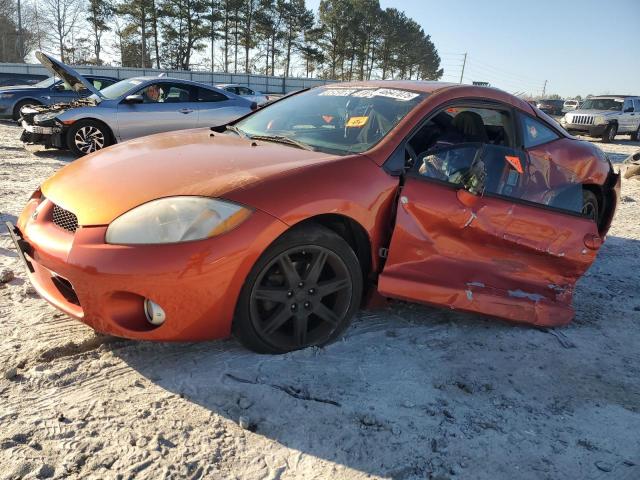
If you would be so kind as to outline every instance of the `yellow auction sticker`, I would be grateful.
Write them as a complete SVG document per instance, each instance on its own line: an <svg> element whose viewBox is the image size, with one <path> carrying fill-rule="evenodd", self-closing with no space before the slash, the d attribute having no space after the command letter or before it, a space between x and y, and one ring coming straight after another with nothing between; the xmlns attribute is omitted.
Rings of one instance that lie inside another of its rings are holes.
<svg viewBox="0 0 640 480"><path fill-rule="evenodd" d="M351 117L347 120L346 125L346 127L362 127L366 124L368 120L368 116L363 116L361 117Z"/></svg>

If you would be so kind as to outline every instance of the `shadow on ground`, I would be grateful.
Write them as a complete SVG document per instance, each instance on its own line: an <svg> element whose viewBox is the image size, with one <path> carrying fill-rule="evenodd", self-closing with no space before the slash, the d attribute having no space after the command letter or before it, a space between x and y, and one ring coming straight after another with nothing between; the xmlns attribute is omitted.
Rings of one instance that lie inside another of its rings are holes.
<svg viewBox="0 0 640 480"><path fill-rule="evenodd" d="M599 478L602 473L593 462L607 462L616 478L640 478L640 442L636 434L640 425L640 394L637 389L640 359L637 349L640 300L621 298L620 288L638 288L633 266L640 264L640 241L611 237L589 275L581 281L575 300L577 319L567 328L551 330L520 326L478 316L398 302L381 311L360 313L344 339L322 349L309 349L279 356L257 355L244 349L232 340L194 344L146 344L145 348L122 348L115 351L126 363L156 384L233 421L246 416L256 433L287 447L370 474L395 478L422 478L436 472L466 472L463 478L504 478L496 472L518 472L519 478Z"/></svg>

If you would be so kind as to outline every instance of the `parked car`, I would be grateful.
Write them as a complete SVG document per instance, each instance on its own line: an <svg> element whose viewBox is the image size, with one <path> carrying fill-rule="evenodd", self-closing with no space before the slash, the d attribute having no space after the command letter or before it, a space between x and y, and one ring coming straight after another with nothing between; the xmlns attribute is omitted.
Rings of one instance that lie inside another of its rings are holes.
<svg viewBox="0 0 640 480"><path fill-rule="evenodd" d="M48 77L45 75L32 74L16 73L0 73L0 87L23 85L32 85L42 81Z"/></svg>
<svg viewBox="0 0 640 480"><path fill-rule="evenodd" d="M620 179L605 154L593 144L573 138L556 121L516 97L495 89L433 82L369 81L322 86L286 97L228 125L155 135L111 147L64 167L34 192L15 226L8 224L36 290L56 307L101 332L134 339L185 341L221 338L233 332L249 349L275 353L326 343L342 334L365 298L394 297L544 326L564 325L573 318L572 297L575 283L593 262L609 228L620 195Z"/></svg>
<svg viewBox="0 0 640 480"><path fill-rule="evenodd" d="M566 100L563 105L563 110L564 112L571 111L578 109L580 106L580 102L577 100Z"/></svg>
<svg viewBox="0 0 640 480"><path fill-rule="evenodd" d="M117 78L95 75L87 75L83 80L92 87L88 89L85 84L69 84L62 77L54 75L33 85L24 85L8 87L0 87L0 118L19 120L21 108L28 106L49 106L72 101L90 96L94 91L111 85L117 82Z"/></svg>
<svg viewBox="0 0 640 480"><path fill-rule="evenodd" d="M561 115L564 104L564 100L542 99L544 100L539 100L536 107L546 113L553 115Z"/></svg>
<svg viewBox="0 0 640 480"><path fill-rule="evenodd" d="M164 77L139 77L123 80L100 90L96 89L92 83L66 65L44 54L40 54L41 61L66 82L78 89L86 88L94 94L80 101L43 106L32 106L21 109L22 123L24 129L21 139L26 144L40 144L50 147L68 149L79 156L94 152L115 143L150 134L226 123L250 112L257 107L254 102L210 86L190 81Z"/></svg>
<svg viewBox="0 0 640 480"><path fill-rule="evenodd" d="M234 94L241 96L250 100L257 103L257 105L261 106L274 99L267 95L262 93L251 89L247 87L236 84L218 84L217 87Z"/></svg>
<svg viewBox="0 0 640 480"><path fill-rule="evenodd" d="M583 103L579 109L566 114L561 121L562 125L570 132L588 135L594 137L600 137L603 143L608 143L614 140L617 134L629 134L632 140L640 141L640 96L607 95L588 98Z"/></svg>

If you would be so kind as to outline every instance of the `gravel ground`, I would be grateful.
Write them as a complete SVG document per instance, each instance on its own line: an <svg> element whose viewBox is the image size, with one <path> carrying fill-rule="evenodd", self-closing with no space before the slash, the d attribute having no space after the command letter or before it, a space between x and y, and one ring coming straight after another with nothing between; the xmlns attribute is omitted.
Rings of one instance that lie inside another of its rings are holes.
<svg viewBox="0 0 640 480"><path fill-rule="evenodd" d="M31 292L5 230L0 235L0 270L7 269L16 277L0 286L0 478L101 478L346 479L377 478L410 479L600 479L631 480L640 478L640 298L637 293L640 276L640 182L637 177L623 182L623 199L607 241L590 271L579 283L575 298L576 318L568 327L552 330L523 327L481 317L398 302L383 311L361 312L343 340L322 349L309 349L281 356L261 356L244 350L233 340L191 344L132 342L97 335L90 329L58 312ZM0 221L15 220L27 198L40 182L73 159L59 152L26 152L18 140L20 129L8 123L0 123ZM620 137L614 145L602 145L618 163L640 146Z"/></svg>

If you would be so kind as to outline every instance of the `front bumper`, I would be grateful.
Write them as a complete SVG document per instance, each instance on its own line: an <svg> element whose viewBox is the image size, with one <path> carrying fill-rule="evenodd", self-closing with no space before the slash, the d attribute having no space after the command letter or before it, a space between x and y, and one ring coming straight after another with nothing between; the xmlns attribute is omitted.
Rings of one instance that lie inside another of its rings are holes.
<svg viewBox="0 0 640 480"><path fill-rule="evenodd" d="M598 137L603 135L605 131L609 124L587 125L564 122L561 125L568 131L571 133L578 133L594 137Z"/></svg>
<svg viewBox="0 0 640 480"><path fill-rule="evenodd" d="M18 221L18 232L27 246L22 250L33 271L27 274L41 296L57 308L100 332L126 338L169 341L190 341L220 338L229 336L236 303L246 276L265 248L287 228L285 224L263 212L255 211L250 219L231 232L211 239L177 244L124 246L104 243L107 226L79 227L74 234L53 224L53 202L46 200L31 199ZM158 327L146 321L143 304L146 297L163 307L166 314L166 321ZM32 217L37 208L37 219Z"/></svg>
<svg viewBox="0 0 640 480"><path fill-rule="evenodd" d="M20 139L23 143L30 144L39 144L47 147L62 148L66 148L66 130L62 127L46 127L35 125L31 125L23 120L22 123L23 130Z"/></svg>

